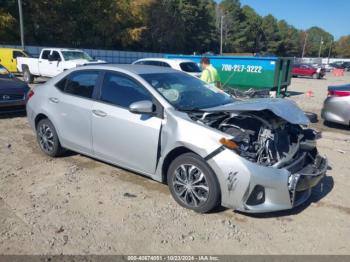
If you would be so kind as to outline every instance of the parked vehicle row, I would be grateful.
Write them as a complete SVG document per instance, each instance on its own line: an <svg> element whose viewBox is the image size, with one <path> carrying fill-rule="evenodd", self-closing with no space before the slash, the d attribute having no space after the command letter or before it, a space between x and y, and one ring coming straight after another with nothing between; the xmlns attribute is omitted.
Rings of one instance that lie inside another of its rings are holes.
<svg viewBox="0 0 350 262"><path fill-rule="evenodd" d="M30 57L30 55L23 50L22 49L4 48L0 48L0 64L6 68L12 73L16 73L17 71L17 58L20 57Z"/></svg>
<svg viewBox="0 0 350 262"><path fill-rule="evenodd" d="M35 77L41 77L39 76L49 77L53 77L69 69L88 64L94 63L105 63L105 61L99 60L95 60L89 56L86 52L80 50L70 49L52 49L42 49L39 58L19 57L17 60L17 66L18 72L24 73L23 74L24 81L28 83L32 83Z"/></svg>
<svg viewBox="0 0 350 262"><path fill-rule="evenodd" d="M27 84L21 81L16 78L4 67L0 64L0 114L7 113L12 112L10 113L17 112L24 112L28 93L30 89Z"/></svg>
<svg viewBox="0 0 350 262"><path fill-rule="evenodd" d="M305 127L309 122L303 111L298 108L294 102L286 99L257 99L246 101L237 101L224 92L203 82L197 78L172 68L140 65L92 65L77 68L67 71L35 88L27 104L27 115L30 125L36 133L38 142L42 151L52 157L62 154L66 148L131 170L168 184L171 194L180 205L198 212L208 212L220 204L224 206L245 212L254 213L290 209L306 201L311 194L311 190L325 175L327 168L327 160L318 154L316 146L317 133Z"/></svg>
<svg viewBox="0 0 350 262"><path fill-rule="evenodd" d="M336 62L329 64L333 67L339 69L343 69L347 71L350 71L350 62L345 62L339 61L341 62Z"/></svg>
<svg viewBox="0 0 350 262"><path fill-rule="evenodd" d="M292 70L292 75L293 77L306 76L311 77L315 79L320 79L324 77L326 73L326 72L325 68L319 66L317 67L313 65L307 64L294 64Z"/></svg>

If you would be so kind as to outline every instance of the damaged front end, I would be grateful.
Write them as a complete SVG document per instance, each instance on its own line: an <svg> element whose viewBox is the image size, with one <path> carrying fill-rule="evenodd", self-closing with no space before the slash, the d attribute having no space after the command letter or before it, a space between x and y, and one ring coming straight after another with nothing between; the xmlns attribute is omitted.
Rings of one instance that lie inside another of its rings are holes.
<svg viewBox="0 0 350 262"><path fill-rule="evenodd" d="M288 181L286 181L285 186L289 193L290 205L280 209L287 209L298 205L307 200L311 193L311 188L318 184L326 172L328 166L326 158L320 156L317 151L316 144L316 140L321 136L317 131L303 127L307 121L289 121L286 115L278 116L271 110L266 109L258 111L253 111L245 110L241 111L233 110L221 110L217 109L200 112L193 112L189 114L192 119L203 124L221 131L231 136L234 143L238 146L234 150L236 154L252 163L254 163L260 167L272 168L276 170L288 170ZM244 211L253 210L252 212L266 212L263 207L261 210L257 206L263 205L265 201L273 202L277 195L273 193L269 197L265 189L268 185L263 185L255 181L250 181L246 191L242 197L242 205L236 209L244 209ZM294 119L303 117L293 115ZM300 114L300 110L292 113ZM231 173L237 172L233 169ZM273 211L273 209L267 211Z"/></svg>

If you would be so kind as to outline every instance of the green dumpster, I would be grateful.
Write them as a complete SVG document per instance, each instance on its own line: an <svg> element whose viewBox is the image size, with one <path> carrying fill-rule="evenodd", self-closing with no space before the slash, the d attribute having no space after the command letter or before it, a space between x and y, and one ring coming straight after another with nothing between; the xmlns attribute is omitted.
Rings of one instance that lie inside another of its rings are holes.
<svg viewBox="0 0 350 262"><path fill-rule="evenodd" d="M289 85L291 81L292 58L266 57L246 57L224 56L208 56L212 64L218 71L224 89L238 89L243 91L248 89L263 90L276 91L277 96L285 94ZM199 63L202 57L203 56L179 55L169 55L164 56L167 58L172 59L187 59Z"/></svg>

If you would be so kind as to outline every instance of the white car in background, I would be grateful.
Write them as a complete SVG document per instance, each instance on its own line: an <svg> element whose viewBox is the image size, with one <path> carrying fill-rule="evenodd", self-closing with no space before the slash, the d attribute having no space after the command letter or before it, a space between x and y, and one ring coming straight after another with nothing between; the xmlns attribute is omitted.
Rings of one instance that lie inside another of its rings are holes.
<svg viewBox="0 0 350 262"><path fill-rule="evenodd" d="M190 60L182 59L176 59L156 58L143 58L145 59L140 59L134 62L133 63L133 64L144 65L148 65L165 67L169 67L177 70L182 71L196 77L200 78L202 72L199 66L194 62Z"/></svg>
<svg viewBox="0 0 350 262"><path fill-rule="evenodd" d="M331 72L334 68L332 65L328 64L322 64L322 67L324 67L326 71L327 72Z"/></svg>

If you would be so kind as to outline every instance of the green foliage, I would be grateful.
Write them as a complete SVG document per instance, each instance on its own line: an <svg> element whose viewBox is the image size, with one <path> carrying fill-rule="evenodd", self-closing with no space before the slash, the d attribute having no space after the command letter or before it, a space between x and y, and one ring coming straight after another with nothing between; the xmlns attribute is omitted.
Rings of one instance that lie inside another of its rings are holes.
<svg viewBox="0 0 350 262"><path fill-rule="evenodd" d="M302 52L301 49L302 45L300 41L300 33L297 29L290 25L289 25L286 21L282 20L278 22L278 27L280 39L281 39L277 53L278 55L283 56L300 56Z"/></svg>
<svg viewBox="0 0 350 262"><path fill-rule="evenodd" d="M248 6L243 6L242 11L243 19L242 21L243 33L246 38L245 43L245 51L247 52L254 53L259 53L263 45L262 40L264 36L264 32L262 26L262 21L263 23L262 17L258 15L255 11L255 10Z"/></svg>
<svg viewBox="0 0 350 262"><path fill-rule="evenodd" d="M320 44L321 46L321 57L324 56L322 57L328 56L328 51L330 47L334 40L334 37L330 34L324 30L318 27L312 27L306 31L307 36L306 55L307 56L309 56L318 57L320 49Z"/></svg>
<svg viewBox="0 0 350 262"><path fill-rule="evenodd" d="M241 52L244 48L245 38L243 30L243 24L240 23L243 19L243 15L241 10L240 1L238 0L224 0L220 3L219 7L220 13L219 11L220 19L223 15L223 36L224 34L223 43L223 51L232 53L233 52Z"/></svg>
<svg viewBox="0 0 350 262"><path fill-rule="evenodd" d="M277 54L279 50L282 43L282 41L280 33L278 26L277 19L276 19L271 15L266 15L268 16L263 17L262 26L263 34L263 38L262 40L264 44L262 50L264 53L271 54Z"/></svg>
<svg viewBox="0 0 350 262"><path fill-rule="evenodd" d="M350 35L348 35L340 38L337 42L335 46L335 51L338 57L346 58L350 58Z"/></svg>
<svg viewBox="0 0 350 262"><path fill-rule="evenodd" d="M284 56L301 56L305 38L307 37L305 56L318 56L320 45L322 39L321 56L328 56L329 48L334 45L333 55L350 57L350 36L343 37L336 44L332 35L320 28L313 27L305 31L298 30L283 20L279 21L271 15L261 17L249 6L242 6L239 0L222 0L219 4L213 0L96 0L92 1L80 0L22 0L25 26L25 38L26 44L50 46L62 46L123 49L146 51L187 53L212 51L218 54L220 46L220 23L223 16L223 48L225 53L254 53ZM17 0L7 0L1 2L0 15L0 44L16 44L20 42L19 33Z"/></svg>
<svg viewBox="0 0 350 262"><path fill-rule="evenodd" d="M148 19L146 21L146 29L143 35L143 42L146 49L161 52L182 52L186 50L186 52L203 52L207 51L207 48L214 46L215 40L214 10L215 6L213 1L205 0L195 0L191 1L185 0L162 0L156 1L149 8L150 11Z"/></svg>

